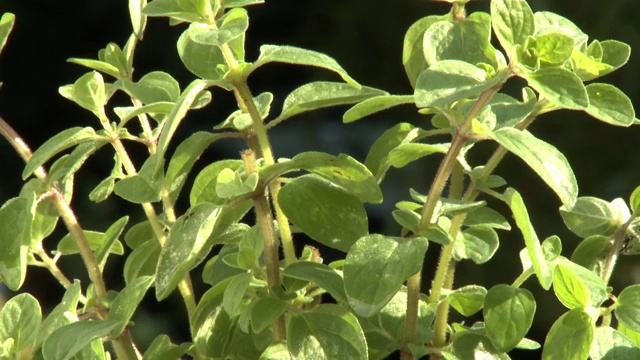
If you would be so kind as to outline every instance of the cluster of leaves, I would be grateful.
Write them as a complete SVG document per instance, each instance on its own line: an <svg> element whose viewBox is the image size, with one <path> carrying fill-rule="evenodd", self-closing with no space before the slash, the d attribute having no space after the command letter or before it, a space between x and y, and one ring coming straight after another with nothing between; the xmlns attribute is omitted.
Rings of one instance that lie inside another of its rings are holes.
<svg viewBox="0 0 640 360"><path fill-rule="evenodd" d="M637 122L631 102L623 92L607 83L592 82L627 63L630 48L617 40L593 41L568 19L550 12L533 12L524 0L492 0L490 13L464 11L465 0L453 0L450 14L421 18L410 27L404 39L403 62L414 94L394 95L358 84L330 56L297 47L263 45L256 61L246 61L244 43L249 21L245 7L262 0L129 0L133 33L123 48L111 42L93 59L69 59L91 70L73 84L60 87L61 95L93 113L101 127L73 127L52 137L33 153L8 137L27 161L22 175L26 182L20 194L0 207L0 277L9 289L19 290L27 275L27 265L46 267L67 288L64 297L43 322L39 302L28 293L13 297L0 311L0 357L17 358L25 348L41 359L104 359L110 357L103 344L109 340L119 359L176 359L186 354L196 358L233 359L380 359L399 349L406 360L428 354L449 359L506 358L512 349L536 349L542 345L526 338L537 308L533 294L520 286L533 275L543 289L552 290L568 311L556 320L544 342L543 359L636 358L640 353L640 286L630 286L614 297L607 285L618 255L640 253L636 230L640 223L640 189L633 192L628 207L622 199L607 201L579 196L576 179L563 153L525 129L541 114L564 109L580 110L612 126L629 126ZM421 115L431 116L430 129L402 122L381 134L363 164L352 157L309 151L275 162L266 132L285 120L311 110L355 103L344 115L345 124L398 105L414 104ZM520 158L555 192L562 203L561 214L570 229L584 239L569 260L561 255L562 241L555 235L539 241L520 194L492 171L508 151ZM81 229L70 207L75 172L100 148L111 146L116 153L113 170L88 196L96 203L114 195L141 206L148 219L130 226L125 215L103 232ZM512 229L505 217L475 198L482 193L507 203L525 242L520 256L523 270L510 285L451 287L456 261L488 262L499 248L498 230ZM382 203L380 185L388 171L433 154L445 154L428 195L409 190L410 201L401 201L391 215L403 229L397 236L370 234L364 203ZM187 307L192 342L178 345L161 333L141 356L126 329L143 296L152 286L159 301L178 289ZM149 17L167 17L172 25L186 26L176 45L184 66L198 77L183 90L170 74L157 70L133 80L133 57ZM338 74L344 82L311 82L287 95L280 115L270 116L271 92L252 96L246 81L258 68L273 62L320 67ZM239 108L211 130L198 132L181 141L171 155L167 150L186 115L211 103L213 88L234 92ZM188 194L189 208L179 215L174 208L194 164L206 148L224 138L245 139L248 148L239 159L218 160L199 171ZM55 264L60 257L80 253L92 282L86 289L64 277ZM325 264L317 249L307 246L296 256L290 224L317 242L345 253L344 259ZM128 250L123 272L126 286L119 291L107 290L101 273L110 255L124 255L126 246ZM439 268L427 296L418 291L424 256L430 244L442 247ZM494 141L499 147L483 166L471 166L465 156L479 141ZM41 244L55 229L60 218L69 230L51 257ZM151 154L137 171L122 141L144 144ZM195 300L189 273L204 262L203 281L211 286L201 298ZM526 80L521 100L498 91L511 76ZM119 119L111 121L105 109L116 91L131 98L131 106L112 108ZM450 306L466 318L482 311L481 323L446 323ZM5 15L0 22L1 46L11 30L13 16ZM253 207L257 219L253 225L242 222ZM134 136L131 121L137 118L142 132ZM493 32L505 53L491 44ZM334 303L321 303L323 293L330 295ZM450 136L449 142L432 141L437 137ZM617 329L611 326L612 313L618 319ZM442 192L449 179L449 198ZM278 241L285 255L280 259Z"/></svg>

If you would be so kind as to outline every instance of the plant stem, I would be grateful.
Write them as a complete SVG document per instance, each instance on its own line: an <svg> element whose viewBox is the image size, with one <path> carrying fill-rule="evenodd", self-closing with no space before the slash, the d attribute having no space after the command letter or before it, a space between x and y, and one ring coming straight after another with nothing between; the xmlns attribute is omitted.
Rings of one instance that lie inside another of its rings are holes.
<svg viewBox="0 0 640 360"><path fill-rule="evenodd" d="M605 284L608 284L620 252L623 248L625 239L627 235L627 231L631 223L637 216L636 214L633 214L626 222L617 229L613 236L614 243L607 258L602 274L602 278Z"/></svg>
<svg viewBox="0 0 640 360"><path fill-rule="evenodd" d="M53 200L63 221L69 230L77 245L81 256L86 267L91 281L94 287L99 306L101 306L107 292L105 283L97 261L84 234L83 230L73 212L59 188L57 183L53 183L52 188ZM0 133L8 140L25 162L28 162L32 155L30 148L13 128L0 117ZM131 353L125 349L134 348L133 342L130 337L112 339L118 358L124 360L128 360L139 359L135 352ZM42 166L36 170L35 175L43 182L47 182L47 174ZM46 267L55 271L51 273L60 280L67 278L60 273L56 276L55 268L59 270L52 261L54 267ZM51 259L47 256L43 258L45 264ZM70 286L70 282L67 279L66 283ZM122 353L117 349L123 349Z"/></svg>
<svg viewBox="0 0 640 360"><path fill-rule="evenodd" d="M269 290L273 295L274 289L280 287L279 258L279 252L274 230L272 214L266 196L262 193L253 198L257 221L261 229L264 245L264 251L266 263L267 277ZM247 150L242 153L242 157L247 175L254 174L257 170L255 155L253 150ZM286 339L285 321L284 316L280 316L274 323L274 339L277 341Z"/></svg>
<svg viewBox="0 0 640 360"><path fill-rule="evenodd" d="M508 74L503 74L504 80L483 92L468 113L466 118L454 136L450 147L440 165L434 178L424 206L418 229L419 233L437 221L438 215L436 210L439 200L459 155L467 139L466 136L470 130L472 121L487 104L494 94L498 92L504 82L508 78ZM416 341L417 322L420 291L419 273L408 279L408 284L415 284L408 291L408 296L406 317L405 338L402 351L402 360L414 359L407 345ZM454 242L443 247L437 269L432 286L429 300L431 304L437 303L445 283L452 255Z"/></svg>

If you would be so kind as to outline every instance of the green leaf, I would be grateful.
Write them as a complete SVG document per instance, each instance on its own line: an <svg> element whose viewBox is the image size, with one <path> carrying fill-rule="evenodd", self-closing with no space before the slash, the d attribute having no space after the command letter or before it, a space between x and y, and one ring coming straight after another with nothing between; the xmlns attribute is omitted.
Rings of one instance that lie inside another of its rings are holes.
<svg viewBox="0 0 640 360"><path fill-rule="evenodd" d="M466 62L457 60L443 60L434 64L420 74L417 80L415 93L414 93L416 105L421 108L426 107L434 107L443 106L465 98L471 98L479 95L485 90L493 86L502 81L502 76L498 75L488 79L487 73L484 70Z"/></svg>
<svg viewBox="0 0 640 360"><path fill-rule="evenodd" d="M0 209L0 243L0 272L3 281L9 289L16 291L20 288L24 281L26 276L27 266L27 258L28 246L24 240L28 228L31 224L31 220L29 219L31 206L26 198L20 197L11 199L4 203Z"/></svg>
<svg viewBox="0 0 640 360"><path fill-rule="evenodd" d="M535 30L534 36L538 36L549 33L563 33L573 38L577 48L581 48L587 44L588 36L577 27L574 23L562 16L551 12L541 11L534 14Z"/></svg>
<svg viewBox="0 0 640 360"><path fill-rule="evenodd" d="M101 120L106 118L106 114L104 112L104 105L106 105L108 99L103 78L101 74L95 71L92 71L82 76L72 85L66 85L59 88L59 93L64 97L74 102L80 106L94 113Z"/></svg>
<svg viewBox="0 0 640 360"><path fill-rule="evenodd" d="M259 360L293 360L285 342L275 342L270 344L260 356Z"/></svg>
<svg viewBox="0 0 640 360"><path fill-rule="evenodd" d="M414 97L411 95L380 95L365 100L351 107L343 116L343 123L350 123L363 118L369 115L400 105L414 103Z"/></svg>
<svg viewBox="0 0 640 360"><path fill-rule="evenodd" d="M166 171L165 182L167 189L169 193L169 197L174 204L177 199L181 190L185 183L190 170L206 148L221 137L217 135L206 132L196 132L181 143L178 146L173 154Z"/></svg>
<svg viewBox="0 0 640 360"><path fill-rule="evenodd" d="M491 20L488 14L481 12L476 12L469 14L463 21L443 21L437 22L430 26L424 34L424 44L423 50L426 61L429 65L433 65L440 61L447 60L457 60L472 64L477 64L481 63L488 64L494 68L498 67L495 49L490 45L491 29Z"/></svg>
<svg viewBox="0 0 640 360"><path fill-rule="evenodd" d="M76 243L74 236L70 233L69 233L61 239L57 247L57 251L64 255L78 254L80 252ZM91 249L95 251L104 245L106 240L105 233L87 230L84 230L83 233ZM116 241L108 252L120 255L124 254L124 249L122 244L120 241Z"/></svg>
<svg viewBox="0 0 640 360"><path fill-rule="evenodd" d="M526 289L515 288L507 285L496 285L488 291L485 297L483 312L487 334L491 340L493 344L499 351L504 352L511 350L521 341L530 329L536 309L536 304L533 295Z"/></svg>
<svg viewBox="0 0 640 360"><path fill-rule="evenodd" d="M395 238L374 234L362 237L356 242L348 253L345 262L344 271L345 289L349 304L358 315L365 317L373 316L384 307L409 277L419 271L422 267L424 255L428 246L428 240L424 238L415 238L411 239ZM376 277L376 281L370 280Z"/></svg>
<svg viewBox="0 0 640 360"><path fill-rule="evenodd" d="M562 265L579 278L582 283L588 288L589 304L592 306L599 306L609 298L607 287L603 280L595 273L579 265L575 264L563 257L558 257L558 264Z"/></svg>
<svg viewBox="0 0 640 360"><path fill-rule="evenodd" d="M604 235L608 236L613 234L619 226L617 217L614 208L610 203L595 197L579 197L573 206L569 206L563 205L560 209L560 213L564 222L569 229L577 235L584 238L596 235Z"/></svg>
<svg viewBox="0 0 640 360"><path fill-rule="evenodd" d="M287 330L287 343L290 353L294 358L305 359L317 358L322 359L368 359L367 346L363 332L356 317L346 309L337 305L323 304L311 310L294 315L289 319Z"/></svg>
<svg viewBox="0 0 640 360"><path fill-rule="evenodd" d="M343 302L347 299L344 288L344 282L342 276L335 270L327 265L306 261L299 261L291 264L284 268L282 272L283 276L301 280L305 280L314 283L331 294L333 298L339 302Z"/></svg>
<svg viewBox="0 0 640 360"><path fill-rule="evenodd" d="M42 315L39 303L33 296L27 293L23 293L13 297L5 303L0 311L0 343L4 343L9 339L13 339L14 349L18 352L32 345L36 339L42 320Z"/></svg>
<svg viewBox="0 0 640 360"><path fill-rule="evenodd" d="M78 320L76 313L77 308L81 294L82 289L78 280L75 280L73 284L68 288L67 288L63 297L59 303L55 307L46 317L40 326L40 328L37 333L37 337L33 345L34 353L37 353L45 339L58 328Z"/></svg>
<svg viewBox="0 0 640 360"><path fill-rule="evenodd" d="M491 2L491 15L492 27L501 45L511 57L513 46L517 44L524 45L528 37L534 34L535 25L533 12L526 1L514 0L497 0Z"/></svg>
<svg viewBox="0 0 640 360"><path fill-rule="evenodd" d="M589 291L583 282L569 269L560 264L555 267L553 278L553 287L555 295L563 305L570 309L581 307L589 305Z"/></svg>
<svg viewBox="0 0 640 360"><path fill-rule="evenodd" d="M97 203L106 200L112 193L115 186L115 181L114 177L108 177L103 180L90 192L89 197L90 200Z"/></svg>
<svg viewBox="0 0 640 360"><path fill-rule="evenodd" d="M511 227L509 223L502 214L490 208L486 207L481 207L467 213L465 218L463 221L463 225L470 227L479 226L487 226L496 229L507 230L511 230Z"/></svg>
<svg viewBox="0 0 640 360"><path fill-rule="evenodd" d="M210 80L217 80L221 79L225 72L223 67L226 67L223 54L219 47L210 45L204 45L193 40L189 35L189 30L186 30L179 38L177 44L179 57L187 69L200 78ZM159 0L155 0L148 5L150 5Z"/></svg>
<svg viewBox="0 0 640 360"><path fill-rule="evenodd" d="M540 283L544 289L550 289L552 282L552 271L544 256L539 240L530 221L529 216L522 198L518 192L511 188L504 193L505 200L510 207L517 225L523 235L528 255L529 255L533 268Z"/></svg>
<svg viewBox="0 0 640 360"><path fill-rule="evenodd" d="M191 206L206 202L219 205L223 205L227 203L229 199L224 199L219 197L216 192L218 176L220 172L227 168L236 171L240 170L243 166L242 161L238 160L222 160L213 163L204 168L197 176L191 189L190 198L190 202Z"/></svg>
<svg viewBox="0 0 640 360"><path fill-rule="evenodd" d="M436 153L446 154L450 146L450 143L440 144L410 143L403 143L405 144L400 144L388 153L388 160L391 165L397 168L401 168L414 161L423 157Z"/></svg>
<svg viewBox="0 0 640 360"><path fill-rule="evenodd" d="M224 169L218 174L216 186L216 192L219 197L228 199L251 193L251 192L255 191L258 181L258 174L254 173L243 180L239 173L227 168Z"/></svg>
<svg viewBox="0 0 640 360"><path fill-rule="evenodd" d="M235 327L235 323L222 308L222 301L224 292L229 282L229 280L220 283L211 288L202 296L194 313L192 323L192 332L194 334L194 343L199 353L205 356L220 358L225 352Z"/></svg>
<svg viewBox="0 0 640 360"><path fill-rule="evenodd" d="M106 74L116 78L121 78L120 70L115 66L107 62L92 59L74 58L69 58L67 61L71 63L77 64Z"/></svg>
<svg viewBox="0 0 640 360"><path fill-rule="evenodd" d="M104 320L86 320L72 323L61 327L54 331L43 343L43 352L45 360L66 360L71 359L86 346L90 346L92 340L100 338L109 335L113 328L119 325L120 321Z"/></svg>
<svg viewBox="0 0 640 360"><path fill-rule="evenodd" d="M225 0L223 1L225 9L226 8L231 8L242 7L250 5L260 4L264 3L264 0Z"/></svg>
<svg viewBox="0 0 640 360"><path fill-rule="evenodd" d="M52 184L56 181L64 182L75 174L89 157L104 145L109 143L105 140L95 141L85 142L79 145L67 156L59 158L51 167L49 171L48 184Z"/></svg>
<svg viewBox="0 0 640 360"><path fill-rule="evenodd" d="M468 285L454 290L447 295L446 299L449 304L461 314L468 317L471 316L483 308L485 298L487 291L484 287L476 285Z"/></svg>
<svg viewBox="0 0 640 360"><path fill-rule="evenodd" d="M385 131L374 143L371 147L365 161L365 165L374 175L378 183L380 183L390 166L389 159L389 152L400 145L408 143L419 137L423 130L408 123L400 123Z"/></svg>
<svg viewBox="0 0 640 360"><path fill-rule="evenodd" d="M543 360L561 359L572 360L581 360L587 358L594 339L595 327L595 322L591 314L584 308L575 308L564 314L555 321L548 333L544 344L542 356Z"/></svg>
<svg viewBox="0 0 640 360"><path fill-rule="evenodd" d="M594 340L589 353L591 359L611 360L618 359L631 360L640 358L640 348L630 339L623 333L608 326L604 327L597 327L595 330Z"/></svg>
<svg viewBox="0 0 640 360"><path fill-rule="evenodd" d="M1 53L11 32L15 21L15 15L12 13L4 13L0 19L0 51Z"/></svg>
<svg viewBox="0 0 640 360"><path fill-rule="evenodd" d="M544 64L547 64L553 66L558 66L564 64L571 56L575 45L573 37L560 33L548 33L536 37L534 41L533 51L535 52L536 58Z"/></svg>
<svg viewBox="0 0 640 360"><path fill-rule="evenodd" d="M156 337L148 348L145 352L143 356L143 360L172 360L181 358L190 348L190 344L186 343L179 346L172 344L170 338L166 335L163 334Z"/></svg>
<svg viewBox="0 0 640 360"><path fill-rule="evenodd" d="M144 7L143 12L144 15L152 17L169 17L178 21L194 22L202 20L198 10L192 2L188 1L164 0L154 0Z"/></svg>
<svg viewBox="0 0 640 360"><path fill-rule="evenodd" d="M581 241L575 249L571 257L571 261L586 268L594 271L599 274L605 264L605 259L610 252L612 247L611 239L607 236L599 235L593 235L595 236L590 236Z"/></svg>
<svg viewBox="0 0 640 360"><path fill-rule="evenodd" d="M248 288L253 277L251 273L244 273L233 277L223 295L222 305L224 309L231 318L235 317L237 315L236 312Z"/></svg>
<svg viewBox="0 0 640 360"><path fill-rule="evenodd" d="M250 73L259 67L271 62L275 62L291 64L312 66L326 69L334 72L341 76L343 80L349 84L352 88L360 89L361 85L347 74L347 72L332 58L324 54L315 51L289 46L265 45L260 47L260 54L257 60L247 71Z"/></svg>
<svg viewBox="0 0 640 360"><path fill-rule="evenodd" d="M477 264L483 264L491 259L499 247L499 240L495 231L491 228L487 226L475 226L462 232L462 238L455 242L454 245L453 256L458 261L462 259L470 259Z"/></svg>
<svg viewBox="0 0 640 360"><path fill-rule="evenodd" d="M136 83L126 80L123 81L123 85L128 94L136 98L145 104L150 104L160 102L176 102L180 94L180 87L178 82L168 73L160 71L154 71L145 75Z"/></svg>
<svg viewBox="0 0 640 360"><path fill-rule="evenodd" d="M640 347L640 333L634 331L621 324L618 324L618 326L617 330L628 338L634 343L636 347Z"/></svg>
<svg viewBox="0 0 640 360"><path fill-rule="evenodd" d="M200 95L211 83L199 80L195 80L190 83L177 100L174 108L168 115L161 133L158 140L157 153L158 157L163 157L172 138L180 123L184 118L189 110L198 99Z"/></svg>
<svg viewBox="0 0 640 360"><path fill-rule="evenodd" d="M606 40L601 42L600 43L603 53L602 57L601 62L610 66L610 68L604 71L601 71L599 75L602 76L615 70L626 64L630 56L630 52L631 50L630 46L622 42L614 40Z"/></svg>
<svg viewBox="0 0 640 360"><path fill-rule="evenodd" d="M640 285L631 285L623 290L618 297L616 303L615 314L618 321L626 327L636 332L640 332Z"/></svg>
<svg viewBox="0 0 640 360"><path fill-rule="evenodd" d="M147 4L147 0L129 0L129 11L133 30L135 35L138 39L142 40L145 27L147 21L146 16L142 13L143 9Z"/></svg>
<svg viewBox="0 0 640 360"><path fill-rule="evenodd" d="M371 172L361 163L346 154L341 154L337 156L325 153L311 151L298 154L290 160L284 160L276 164L266 167L260 171L260 176L265 183L270 183L273 179L291 171L302 170L306 170L323 178L331 183L356 196L362 201L374 203L382 203L382 193Z"/></svg>
<svg viewBox="0 0 640 360"><path fill-rule="evenodd" d="M111 225L103 235L102 244L97 250L95 254L96 259L102 271L103 270L109 253L117 253L118 245L119 243L121 248L122 246L118 238L122 233L129 219L128 215L119 219Z"/></svg>
<svg viewBox="0 0 640 360"><path fill-rule="evenodd" d="M151 276L140 276L128 284L116 297L113 301L110 308L109 314L107 319L117 321L119 322L119 326L112 329L110 333L112 337L116 338L124 331L125 327L129 325L129 322L139 304L149 288L153 284L154 278Z"/></svg>
<svg viewBox="0 0 640 360"><path fill-rule="evenodd" d="M161 300L167 297L175 288L180 280L192 269L197 266L200 252L207 251L214 245L208 240L214 229L222 211L215 204L203 203L193 207L185 214L177 219L172 227L167 240L161 251L156 270L156 279L155 283L156 297Z"/></svg>
<svg viewBox="0 0 640 360"><path fill-rule="evenodd" d="M420 19L411 25L405 34L403 46L403 59L402 59L405 70L411 84L414 89L418 75L428 67L428 65L424 57L423 50L423 40L425 31L436 22L448 20L449 17L446 15L442 16L432 15Z"/></svg>
<svg viewBox="0 0 640 360"><path fill-rule="evenodd" d="M634 189L634 190L631 195L629 201L630 206L634 214L636 213L640 213L640 186L639 186Z"/></svg>
<svg viewBox="0 0 640 360"><path fill-rule="evenodd" d="M190 24L187 33L190 39L194 42L202 45L213 46L221 46L242 35L248 27L249 21L246 10L241 8L235 8L226 13L216 30L208 25L203 23L197 22Z"/></svg>
<svg viewBox="0 0 640 360"><path fill-rule="evenodd" d="M354 87L348 84L331 82L318 81L303 85L296 89L288 95L284 102L281 114L270 122L278 123L284 120L305 112L333 106L357 103L376 96L383 96L389 94L384 91L368 87Z"/></svg>
<svg viewBox="0 0 640 360"><path fill-rule="evenodd" d="M53 136L35 151L25 166L22 175L23 181L42 165L57 154L67 149L83 143L94 141L104 141L104 139L97 135L93 128L87 127L75 127L63 131Z"/></svg>
<svg viewBox="0 0 640 360"><path fill-rule="evenodd" d="M550 68L544 68L528 74L524 76L531 87L555 105L561 108L580 110L586 110L589 105L589 98L581 79L575 74L569 70L559 67L552 67Z"/></svg>
<svg viewBox="0 0 640 360"><path fill-rule="evenodd" d="M287 303L280 299L272 297L265 297L257 300L251 311L251 326L253 331L257 333L261 332L273 324L277 319L279 317L284 314L287 309Z"/></svg>
<svg viewBox="0 0 640 360"><path fill-rule="evenodd" d="M123 270L123 275L126 284L130 284L137 278L143 276L153 276L156 272L156 268L160 254L161 248L157 240L155 238L145 242L133 250L126 258Z"/></svg>
<svg viewBox="0 0 640 360"><path fill-rule="evenodd" d="M333 186L325 180L313 175L307 175L295 179L284 186L278 195L278 202L283 211L290 221L313 239L325 245L342 251L346 253L358 239L368 233L368 225L366 212L360 200L351 194Z"/></svg>
<svg viewBox="0 0 640 360"><path fill-rule="evenodd" d="M589 98L589 107L585 110L590 115L604 122L612 125L629 127L635 119L635 113L632 102L623 92L613 85L601 83L593 83L586 86L587 93Z"/></svg>
<svg viewBox="0 0 640 360"><path fill-rule="evenodd" d="M540 177L558 196L564 205L571 206L576 202L578 191L578 186L573 172L565 156L553 146L535 137L529 132L525 130L521 131L513 128L504 128L491 133L490 136L509 151L522 159L532 169L537 173Z"/></svg>

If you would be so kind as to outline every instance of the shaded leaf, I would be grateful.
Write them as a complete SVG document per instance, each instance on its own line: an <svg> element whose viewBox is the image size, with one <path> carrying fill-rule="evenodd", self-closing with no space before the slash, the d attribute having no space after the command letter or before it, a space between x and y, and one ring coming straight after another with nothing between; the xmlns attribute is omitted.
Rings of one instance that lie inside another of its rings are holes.
<svg viewBox="0 0 640 360"><path fill-rule="evenodd" d="M507 285L497 285L490 289L485 297L483 312L487 334L493 343L499 351L504 352L511 350L521 341L530 329L536 309L536 304L533 295L526 289L515 288Z"/></svg>

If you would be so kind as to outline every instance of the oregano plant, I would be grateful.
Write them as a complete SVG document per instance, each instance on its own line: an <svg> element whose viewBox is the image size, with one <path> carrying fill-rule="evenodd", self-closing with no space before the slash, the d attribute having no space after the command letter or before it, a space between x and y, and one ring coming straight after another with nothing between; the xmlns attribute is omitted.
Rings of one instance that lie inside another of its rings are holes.
<svg viewBox="0 0 640 360"><path fill-rule="evenodd" d="M414 93L394 94L359 83L329 55L289 45L261 45L257 58L247 59L245 50L250 8L263 0L130 0L128 4L133 32L125 44L108 43L95 58L69 58L69 62L87 69L74 83L59 87L60 95L85 109L92 125L75 126L53 135L33 152L6 120L0 120L0 132L25 161L22 191L0 207L0 281L16 294L0 308L0 358L5 359L324 359L382 359L399 354L402 359L507 359L512 350L542 350L542 359L636 359L640 357L640 285L617 289L609 287L619 256L640 254L640 186L628 198L609 201L579 194L577 178L563 153L528 130L532 123L549 112L573 110L613 126L628 127L638 123L631 101L620 89L600 79L628 62L631 47L617 40L593 40L565 16L532 9L524 0L491 0L485 11L467 13L465 0L452 0L449 14L423 16L406 31L401 60ZM342 122L364 121L369 115L397 106L414 106L416 122L398 122L373 142L365 159L308 150L286 159L274 154L269 135L286 119L304 119L307 112L339 105L349 105ZM583 239L572 254L565 253L559 236L538 237L522 195L494 170L507 155L517 157L556 194L561 205L559 213L570 231ZM388 216L402 228L397 234L370 233L366 204L382 203L384 175L428 156L440 165L425 181L431 184L427 193L402 188L404 198ZM178 56L194 78L185 88L168 72L134 73L135 51L142 51L148 17L161 17L183 30L176 44ZM149 291L159 302L178 292L184 303L190 341L178 344L159 332L149 347L141 350L131 332L134 314ZM335 81L315 81L294 89L286 98L279 114L271 114L272 92L253 93L247 82L258 68L269 68L271 63L317 67L336 74ZM522 269L507 283L455 285L457 263L485 264L498 252L502 234L516 232L521 240L520 256L502 259L519 263ZM91 230L80 224L71 201L100 203L111 196L136 205L133 211L111 220L107 229ZM224 120L182 139L175 134L192 113L209 106L218 92L232 92L237 108ZM85 198L73 198L77 171L99 150L113 152L112 171ZM47 312L33 295L19 291L35 266L48 270L53 277L38 281L57 282L66 289L57 306ZM542 342L527 338L536 313L548 306L533 295L532 287L551 292L567 310L556 319ZM238 157L216 161L192 174L201 153L227 139L244 144ZM82 258L90 283L70 279L57 264L75 253ZM104 267L117 256L124 256L122 288L109 288L104 279ZM467 158L481 142L491 143L495 152L479 164ZM0 20L0 51L8 39L15 19L7 12ZM148 156L141 162L132 160L131 145L145 146ZM325 261L318 244L343 254L339 260ZM201 296L194 291L193 276L199 276L208 287ZM518 78L523 87L507 95L503 85ZM424 263L427 250L439 253L438 264ZM433 279L422 278L427 266L436 270ZM62 227L68 235L46 243ZM453 311L468 321L449 320ZM112 99L115 94L128 100L126 105ZM179 199L188 204L186 209L176 205Z"/></svg>

